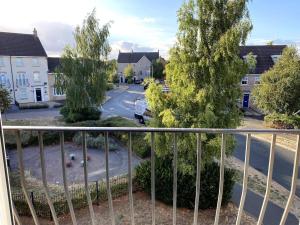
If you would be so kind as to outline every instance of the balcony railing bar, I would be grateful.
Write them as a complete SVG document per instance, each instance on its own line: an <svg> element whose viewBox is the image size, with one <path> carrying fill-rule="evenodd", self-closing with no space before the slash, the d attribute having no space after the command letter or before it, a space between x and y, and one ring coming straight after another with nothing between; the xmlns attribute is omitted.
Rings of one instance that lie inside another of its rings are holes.
<svg viewBox="0 0 300 225"><path fill-rule="evenodd" d="M66 176L66 162L65 158L64 143L64 132L60 132L60 146L61 152L62 168L63 182L65 195L67 200L68 205L71 217L71 218L73 225L77 225L77 221L76 219L74 210L72 202L70 196L68 188L68 184Z"/></svg>
<svg viewBox="0 0 300 225"><path fill-rule="evenodd" d="M91 199L88 182L88 178L87 163L87 152L86 135L86 131L82 131L82 141L83 159L84 167L83 165L84 171L84 182L86 195L89 208L90 215L91 219L92 225L95 225L95 218L94 211Z"/></svg>
<svg viewBox="0 0 300 225"><path fill-rule="evenodd" d="M173 162L173 225L176 225L176 218L177 200L177 158L178 154L177 141L177 135L178 134L174 133L173 140L173 148L174 153Z"/></svg>
<svg viewBox="0 0 300 225"><path fill-rule="evenodd" d="M194 216L194 220L193 225L197 225L198 223L198 213L199 203L200 189L200 185L201 167L201 150L202 152L201 145L201 134L197 133L196 135L197 141L197 164L196 181L196 192L195 201Z"/></svg>
<svg viewBox="0 0 300 225"><path fill-rule="evenodd" d="M220 212L222 201L223 192L224 178L224 168L225 152L225 148L226 144L225 135L226 134L222 133L221 151L220 164L220 172L219 189L218 198L216 211L214 225L218 225L219 224L219 220Z"/></svg>
<svg viewBox="0 0 300 225"><path fill-rule="evenodd" d="M109 140L108 138L109 134L107 131L105 134L105 157L106 175L106 183L107 191L108 201L109 209L111 220L112 225L115 225L115 218L113 206L111 191L109 179Z"/></svg>
<svg viewBox="0 0 300 225"><path fill-rule="evenodd" d="M239 225L241 222L243 211L245 201L247 192L248 180L248 172L249 166L250 150L251 138L251 134L247 134L246 142L245 159L244 167L243 184L242 194L241 196L239 208L236 223L236 225Z"/></svg>
<svg viewBox="0 0 300 225"><path fill-rule="evenodd" d="M288 200L282 217L280 223L280 225L284 225L286 222L287 217L291 206L295 196L295 193L297 185L298 173L298 169L300 157L300 135L298 135L297 140L297 148L295 154L294 162L293 173L292 177L290 194Z"/></svg>
<svg viewBox="0 0 300 225"><path fill-rule="evenodd" d="M161 128L139 127L64 127L42 126L13 126L7 125L2 127L5 130L12 130L35 131L87 131L91 132L95 131L100 132L151 132L159 133L161 132L165 133L168 132L172 133L176 132L181 133L213 133L226 134L249 133L257 133L280 134L284 133L291 134L300 134L300 129L230 129L198 128Z"/></svg>
<svg viewBox="0 0 300 225"><path fill-rule="evenodd" d="M22 225L19 215L16 209L14 204L12 204L12 211L14 218L16 224L18 225Z"/></svg>
<svg viewBox="0 0 300 225"><path fill-rule="evenodd" d="M152 219L152 225L155 225L155 191L155 148L154 143L155 139L155 133L151 133L151 199L152 205L151 203Z"/></svg>
<svg viewBox="0 0 300 225"><path fill-rule="evenodd" d="M132 133L130 132L128 136L129 136L129 141L128 158L128 184L129 198L130 216L131 221L131 225L135 225L134 214L133 197L132 180L132 165L131 167L132 161Z"/></svg>
<svg viewBox="0 0 300 225"><path fill-rule="evenodd" d="M270 148L269 162L268 169L267 183L264 200L263 203L258 220L257 225L261 225L263 222L264 217L267 206L269 200L269 196L271 188L272 181L273 169L274 162L275 150L276 136L274 133L272 136L272 140Z"/></svg>
<svg viewBox="0 0 300 225"><path fill-rule="evenodd" d="M25 181L24 167L23 160L23 152L21 142L21 136L20 131L16 131L16 132L17 152L19 165L20 179L21 186L26 200L33 218L35 225L39 225L40 224L35 210L33 205L31 201L30 200L29 194L28 194Z"/></svg>
<svg viewBox="0 0 300 225"><path fill-rule="evenodd" d="M55 225L59 225L59 224L55 210L55 209L51 200L47 183L46 176L46 171L45 162L44 151L43 136L41 131L39 131L38 134L39 147L40 151L40 155L42 174L42 181L45 194L48 204L49 205L53 220Z"/></svg>

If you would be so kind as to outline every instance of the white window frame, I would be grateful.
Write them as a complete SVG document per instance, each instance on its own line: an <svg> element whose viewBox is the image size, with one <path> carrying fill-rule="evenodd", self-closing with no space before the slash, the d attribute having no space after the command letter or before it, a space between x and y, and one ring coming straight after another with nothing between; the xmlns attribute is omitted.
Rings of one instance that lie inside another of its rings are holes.
<svg viewBox="0 0 300 225"><path fill-rule="evenodd" d="M64 91L59 92L55 86L53 86L53 96L64 96L65 95Z"/></svg>
<svg viewBox="0 0 300 225"><path fill-rule="evenodd" d="M241 81L241 85L245 86L248 85L249 78L247 77L249 76L244 76L246 77L243 77ZM246 83L245 84L243 83L245 80Z"/></svg>
<svg viewBox="0 0 300 225"><path fill-rule="evenodd" d="M255 76L254 84L257 85L261 84L260 83L260 76Z"/></svg>
<svg viewBox="0 0 300 225"><path fill-rule="evenodd" d="M32 58L32 66L35 67L39 67L41 65L40 60L39 58Z"/></svg>
<svg viewBox="0 0 300 225"><path fill-rule="evenodd" d="M24 62L22 57L17 57L16 60L16 66L19 67L23 67L24 66Z"/></svg>
<svg viewBox="0 0 300 225"><path fill-rule="evenodd" d="M41 81L40 77L41 79L40 74L38 71L34 71L36 72L33 72L33 78L34 82L40 82ZM37 75L37 76L36 77L36 75ZM38 79L37 80L37 78L38 78Z"/></svg>
<svg viewBox="0 0 300 225"><path fill-rule="evenodd" d="M271 56L274 64L278 61L281 56L282 55L273 55Z"/></svg>
<svg viewBox="0 0 300 225"><path fill-rule="evenodd" d="M0 55L0 67L5 67L4 58L5 57L1 57Z"/></svg>
<svg viewBox="0 0 300 225"><path fill-rule="evenodd" d="M28 84L28 79L26 77L26 73L24 72L18 72L17 75L17 82L16 82L19 87L26 87Z"/></svg>
<svg viewBox="0 0 300 225"><path fill-rule="evenodd" d="M2 87L6 86L7 82L7 80L6 73L2 72L0 72L0 86L4 86Z"/></svg>

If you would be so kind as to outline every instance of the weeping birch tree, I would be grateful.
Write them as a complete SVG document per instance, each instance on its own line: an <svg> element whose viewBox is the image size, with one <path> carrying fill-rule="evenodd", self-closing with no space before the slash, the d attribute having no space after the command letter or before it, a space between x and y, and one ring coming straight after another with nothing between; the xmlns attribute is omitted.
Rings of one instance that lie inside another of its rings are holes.
<svg viewBox="0 0 300 225"><path fill-rule="evenodd" d="M111 49L108 42L110 23L100 26L99 22L96 17L96 12L94 9L83 22L82 26L77 26L74 33L75 47L67 46L64 50L61 60L61 66L57 72L57 87L63 89L66 94L66 102L65 106L61 111L67 121L72 122L89 119L99 119L100 112L99 112L98 108L104 100L109 70L109 64L107 58Z"/></svg>

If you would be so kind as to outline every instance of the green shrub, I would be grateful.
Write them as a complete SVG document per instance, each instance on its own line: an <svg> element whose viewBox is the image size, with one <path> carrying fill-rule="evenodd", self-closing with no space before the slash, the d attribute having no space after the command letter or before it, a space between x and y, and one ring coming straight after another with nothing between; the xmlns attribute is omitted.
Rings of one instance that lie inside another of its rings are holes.
<svg viewBox="0 0 300 225"><path fill-rule="evenodd" d="M266 116L265 116L264 120L267 126L278 129L289 129L300 128L300 116L296 115L292 115L282 114L273 113Z"/></svg>
<svg viewBox="0 0 300 225"><path fill-rule="evenodd" d="M45 108L49 108L49 105L46 103L34 103L30 104L19 104L19 109L38 109Z"/></svg>
<svg viewBox="0 0 300 225"><path fill-rule="evenodd" d="M108 91L114 89L114 84L112 83L107 83L106 90Z"/></svg>
<svg viewBox="0 0 300 225"><path fill-rule="evenodd" d="M68 123L72 123L80 121L91 120L99 120L100 118L101 113L99 109L97 107L93 107L85 108L79 110L75 112L70 110L70 108L66 106L65 106L61 108L60 112L63 116L65 121Z"/></svg>
<svg viewBox="0 0 300 225"><path fill-rule="evenodd" d="M105 143L105 139L103 135L102 134L95 136L89 135L91 134L86 134L86 143L88 148L96 148L96 149L100 148L104 149ZM75 134L73 138L73 142L77 144L77 145L81 145L82 143L82 136L81 132L76 134ZM113 151L118 149L118 145L115 143L113 139L109 139L109 150L111 150Z"/></svg>
<svg viewBox="0 0 300 225"><path fill-rule="evenodd" d="M217 204L219 183L219 165L215 162L205 165L201 172L200 191L199 208L202 209L215 208ZM155 165L155 180L156 198L167 204L172 204L173 200L173 173L172 160L169 156L165 158L156 158ZM178 179L177 186L178 190L177 195L177 206L180 207L194 208L195 196L196 189L195 185L196 181L196 174L191 175L189 174L183 174L178 170ZM136 180L138 185L147 192L151 193L151 165L150 161L146 161L136 168ZM232 189L234 184L233 178L234 176L234 171L229 169L225 169L224 178L224 184L222 204L228 203L231 198Z"/></svg>

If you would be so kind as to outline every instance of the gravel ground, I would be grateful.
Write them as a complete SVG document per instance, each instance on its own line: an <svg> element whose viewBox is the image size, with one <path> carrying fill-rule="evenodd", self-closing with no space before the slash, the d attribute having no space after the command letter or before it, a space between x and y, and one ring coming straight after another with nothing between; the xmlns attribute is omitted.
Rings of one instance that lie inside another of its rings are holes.
<svg viewBox="0 0 300 225"><path fill-rule="evenodd" d="M151 225L151 201L149 196L141 191L133 195L134 200L135 218L135 224L140 225ZM114 200L113 203L116 221L116 225L129 225L130 223L128 200L128 196L123 196ZM156 204L156 225L172 225L172 207L157 201ZM237 212L237 208L234 204L230 203L221 209L220 220L219 225L235 224ZM96 221L96 225L106 225L111 224L107 202L99 206L94 206ZM177 225L188 225L192 224L193 218L193 210L183 209L177 209ZM209 225L214 223L215 210L200 210L198 218L198 225ZM86 225L91 224L89 217L89 213L87 208L75 211L78 225ZM242 220L241 224L248 225L256 224L256 221L251 216L244 214ZM69 216L59 218L60 224L71 225L72 223ZM23 224L29 225L33 225L32 219L27 217L21 217ZM52 225L53 222L45 220L40 220L41 225Z"/></svg>

